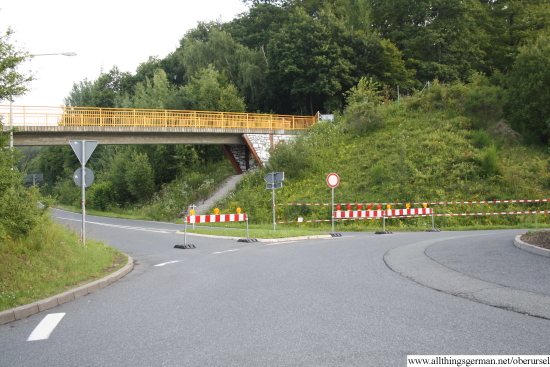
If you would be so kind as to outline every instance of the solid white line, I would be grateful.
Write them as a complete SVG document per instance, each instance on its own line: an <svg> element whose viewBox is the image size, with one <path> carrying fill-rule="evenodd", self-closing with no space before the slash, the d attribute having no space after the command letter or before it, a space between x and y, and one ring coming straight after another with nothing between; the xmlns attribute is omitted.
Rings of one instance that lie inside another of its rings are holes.
<svg viewBox="0 0 550 367"><path fill-rule="evenodd" d="M183 261L181 260L174 260L176 261L172 261L168 262L155 265L153 266L161 267L159 266L163 266L165 265L175 263Z"/></svg>
<svg viewBox="0 0 550 367"><path fill-rule="evenodd" d="M86 223L100 225L112 227L117 228L135 230L146 231L150 232L163 233L171 233L167 231L160 229L153 229L138 227L134 227L118 225L103 223L87 221ZM81 221L81 219L77 219L67 218L58 217L58 219L74 221Z"/></svg>
<svg viewBox="0 0 550 367"><path fill-rule="evenodd" d="M212 254L218 254L230 252L237 251L240 249L231 249L233 250L228 250L219 252L215 252Z"/></svg>
<svg viewBox="0 0 550 367"><path fill-rule="evenodd" d="M64 317L65 313L56 313L54 314L48 314L39 324L34 330L31 334L27 340L28 341L44 340L49 338L50 335L60 321Z"/></svg>
<svg viewBox="0 0 550 367"><path fill-rule="evenodd" d="M293 243L297 241L282 241L280 242L276 242L268 244L265 245L267 246L271 246L280 244Z"/></svg>

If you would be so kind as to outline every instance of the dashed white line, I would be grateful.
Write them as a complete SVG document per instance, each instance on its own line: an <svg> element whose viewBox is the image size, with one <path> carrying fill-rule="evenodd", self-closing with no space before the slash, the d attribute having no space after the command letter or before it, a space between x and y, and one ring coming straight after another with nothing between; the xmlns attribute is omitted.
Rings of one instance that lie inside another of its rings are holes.
<svg viewBox="0 0 550 367"><path fill-rule="evenodd" d="M228 250L219 252L215 252L212 254L220 254L229 252L238 251L240 250L238 249L231 249L233 250Z"/></svg>
<svg viewBox="0 0 550 367"><path fill-rule="evenodd" d="M175 263L183 261L184 260L174 260L176 261L171 261L167 262L154 265L154 266L158 267L163 266L169 264Z"/></svg>
<svg viewBox="0 0 550 367"><path fill-rule="evenodd" d="M31 334L27 340L28 341L44 340L49 338L50 335L60 321L64 317L65 313L56 313L54 314L48 314L39 324L34 330Z"/></svg>

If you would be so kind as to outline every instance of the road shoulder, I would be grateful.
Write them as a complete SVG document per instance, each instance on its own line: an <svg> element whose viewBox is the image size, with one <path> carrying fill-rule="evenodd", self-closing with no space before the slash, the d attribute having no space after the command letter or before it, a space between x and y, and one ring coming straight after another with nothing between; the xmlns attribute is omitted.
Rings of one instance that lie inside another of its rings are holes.
<svg viewBox="0 0 550 367"><path fill-rule="evenodd" d="M123 277L133 270L134 262L132 258L127 255L128 259L127 264L123 267L107 276L92 282L51 297L11 309L0 312L0 325L28 317L29 316L58 306L62 304L84 296L104 288Z"/></svg>

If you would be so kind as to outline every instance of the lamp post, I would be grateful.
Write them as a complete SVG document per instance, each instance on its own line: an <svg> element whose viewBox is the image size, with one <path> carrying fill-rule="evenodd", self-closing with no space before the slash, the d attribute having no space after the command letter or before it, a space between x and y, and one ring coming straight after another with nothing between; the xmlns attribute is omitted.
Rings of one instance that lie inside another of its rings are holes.
<svg viewBox="0 0 550 367"><path fill-rule="evenodd" d="M13 149L13 114L12 110L13 102L13 96L10 96L10 143L9 145L10 149ZM74 56L78 55L74 52L64 52L60 53L40 54L31 54L30 57L32 58L38 56L48 56L55 55L70 56Z"/></svg>

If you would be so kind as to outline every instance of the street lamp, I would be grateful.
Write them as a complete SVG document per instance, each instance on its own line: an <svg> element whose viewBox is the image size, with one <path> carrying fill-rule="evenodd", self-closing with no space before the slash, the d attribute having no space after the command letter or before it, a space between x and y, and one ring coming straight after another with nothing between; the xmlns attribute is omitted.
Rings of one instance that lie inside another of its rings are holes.
<svg viewBox="0 0 550 367"><path fill-rule="evenodd" d="M63 52L61 53L40 54L32 54L30 55L31 57L40 56L59 55L66 56L76 56L77 54L73 52Z"/></svg>
<svg viewBox="0 0 550 367"><path fill-rule="evenodd" d="M10 149L13 149L13 114L12 109L13 99L11 95L10 98L10 143L9 145ZM46 56L55 55L70 56L74 56L78 55L74 52L64 52L60 53L40 54L31 54L30 56L33 58L37 56Z"/></svg>

